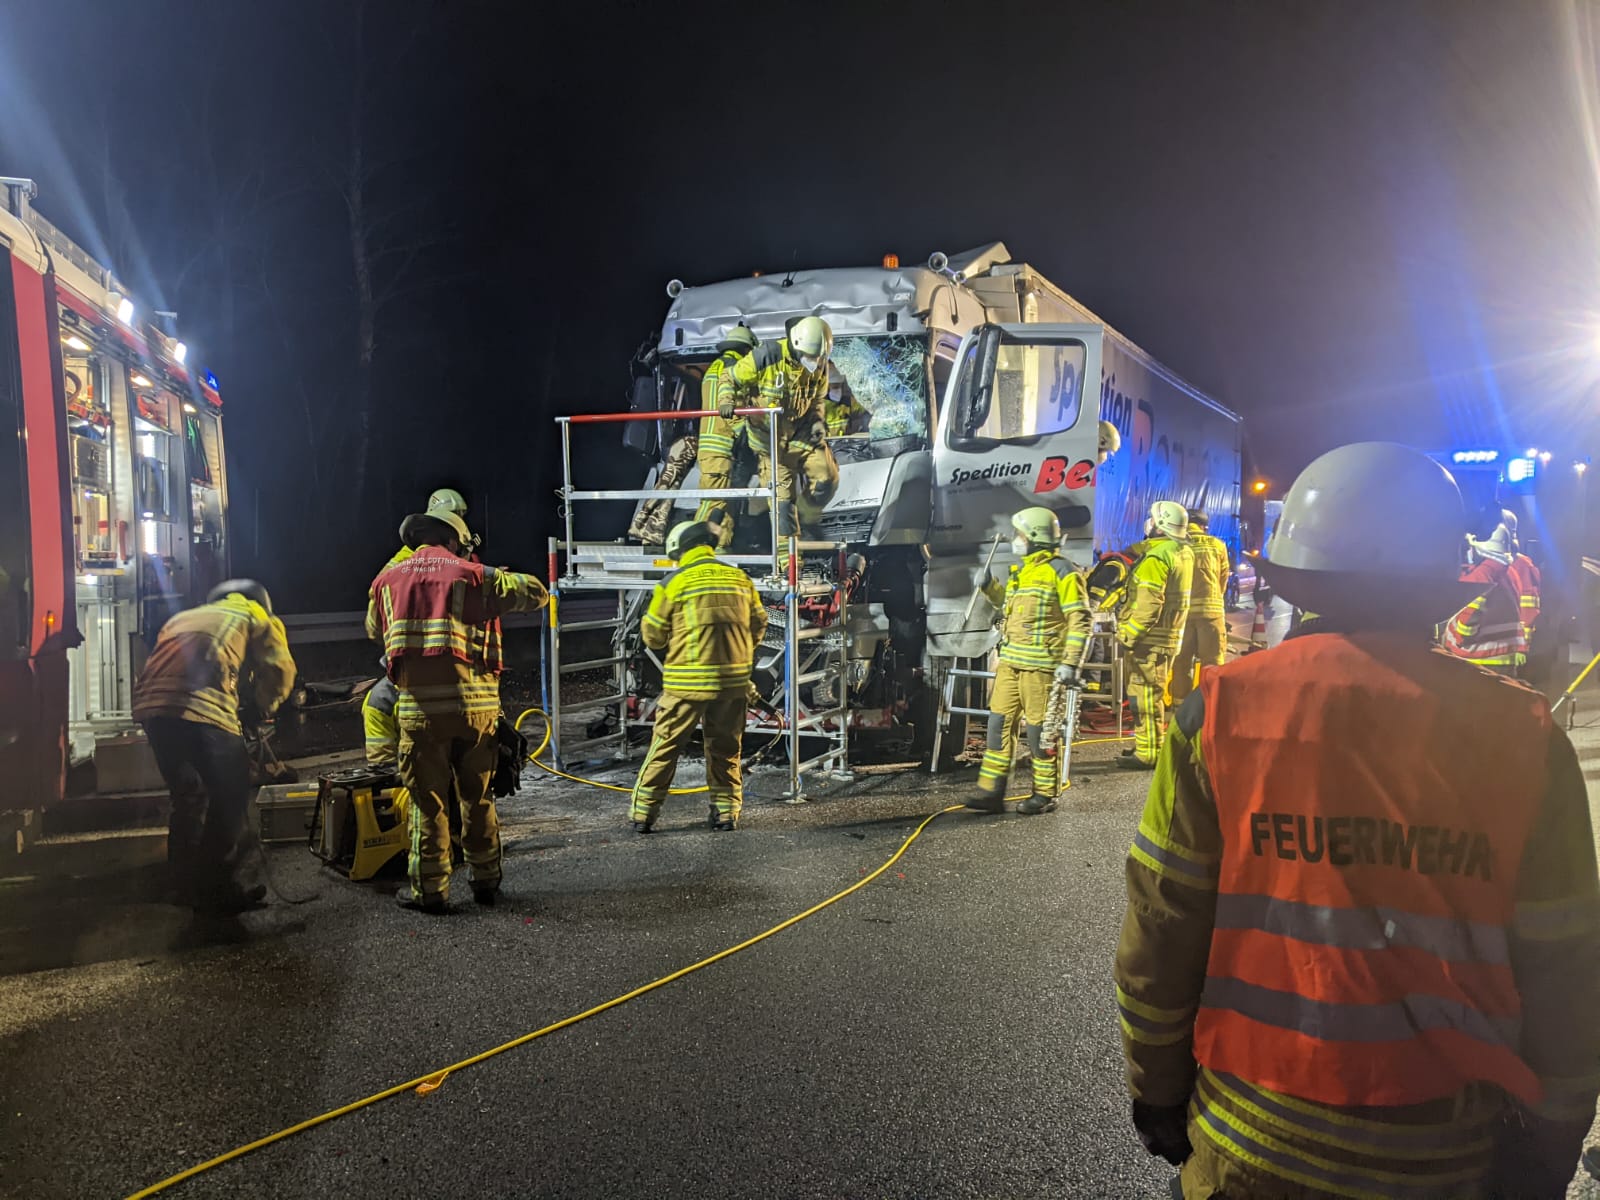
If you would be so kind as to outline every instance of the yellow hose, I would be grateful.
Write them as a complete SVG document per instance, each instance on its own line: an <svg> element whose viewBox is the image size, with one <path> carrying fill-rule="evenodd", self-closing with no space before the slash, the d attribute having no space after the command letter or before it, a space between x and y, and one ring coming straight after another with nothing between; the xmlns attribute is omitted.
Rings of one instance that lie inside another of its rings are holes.
<svg viewBox="0 0 1600 1200"><path fill-rule="evenodd" d="M847 888L759 934L697 962L581 1012L430 1073L386 1089L278 1131L188 1169L132 1194L127 1200L142 1200L247 1154L413 1089L424 1095L440 1087L451 1073L482 1063L488 1059L575 1024L658 989L753 946L797 924L870 884L896 863L935 818L963 807L957 804L927 815L886 862Z"/></svg>
<svg viewBox="0 0 1600 1200"><path fill-rule="evenodd" d="M283 1129L187 1169L130 1195L127 1200L141 1200L158 1194L221 1165L410 1090L426 1095L443 1085L449 1075L573 1025L646 994L751 947L803 921L870 884L895 864L936 817L964 808L954 804L925 817L888 860L850 886L815 905L742 942L586 1010L432 1072L388 1088ZM542 770L573 781L625 793L628 789L571 776L540 763L536 756L545 750L551 739L551 722L541 709L529 708L514 722L519 731L524 720L535 712L546 718L545 737L529 758ZM1080 745L1119 741L1128 739L1104 738L1075 742ZM674 789L680 794L703 789Z"/></svg>

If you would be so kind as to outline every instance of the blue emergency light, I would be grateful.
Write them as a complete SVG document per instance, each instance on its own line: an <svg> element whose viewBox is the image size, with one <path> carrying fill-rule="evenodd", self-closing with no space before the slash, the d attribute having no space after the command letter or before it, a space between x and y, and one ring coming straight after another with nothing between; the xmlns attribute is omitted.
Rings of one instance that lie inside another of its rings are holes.
<svg viewBox="0 0 1600 1200"><path fill-rule="evenodd" d="M220 392L220 386L216 377L212 371L206 370L203 377L206 384L214 391Z"/></svg>
<svg viewBox="0 0 1600 1200"><path fill-rule="evenodd" d="M1534 456L1513 458L1507 463L1505 472L1507 481L1511 483L1520 483L1531 482L1535 477L1537 470L1537 460Z"/></svg>
<svg viewBox="0 0 1600 1200"><path fill-rule="evenodd" d="M1458 465L1494 463L1499 459L1499 451L1489 449L1487 450L1458 450L1453 452L1452 461Z"/></svg>

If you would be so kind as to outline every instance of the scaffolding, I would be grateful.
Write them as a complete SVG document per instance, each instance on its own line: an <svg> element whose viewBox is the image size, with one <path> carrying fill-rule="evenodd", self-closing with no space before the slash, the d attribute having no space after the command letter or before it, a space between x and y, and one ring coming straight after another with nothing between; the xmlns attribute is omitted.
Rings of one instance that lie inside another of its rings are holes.
<svg viewBox="0 0 1600 1200"><path fill-rule="evenodd" d="M848 779L847 591L843 543L780 538L776 471L767 486L750 488L579 490L572 485L571 426L578 424L699 419L717 413L699 410L561 417L563 538L549 539L550 606L544 678L546 709L550 716L552 749L559 767L594 759L628 760L633 729L651 724L642 718L633 666L642 655L662 666L638 638L639 623L655 586L677 566L653 548L619 542L578 541L574 535L574 504L593 501L767 500L773 545L771 554L718 554L718 559L748 572L769 612L769 634L756 649L756 668L781 682L769 707L771 723L750 712L745 732L767 732L788 744L788 801L803 802L805 775L825 771L836 779ZM561 636L587 632L609 634L610 653L570 661L563 656ZM603 617L563 620L565 601L580 597L614 596L616 607ZM777 454L779 409L739 409L737 416L768 415L769 452ZM599 695L582 695L572 685L576 674L605 672ZM570 737L563 727L567 719L587 713L595 715L580 737Z"/></svg>
<svg viewBox="0 0 1600 1200"><path fill-rule="evenodd" d="M1100 691L1074 688L1065 711L1057 743L1059 756L1058 787L1065 787L1069 776L1073 743L1076 738L1079 714L1084 704L1109 705L1116 713L1116 735L1119 739L1124 735L1123 704L1125 669L1113 614L1097 610L1079 663L1080 679L1089 673L1097 674ZM988 691L996 673L988 664L992 653L981 658L953 658L939 661L939 705L930 772L938 773L947 726L965 747L972 717L989 718Z"/></svg>

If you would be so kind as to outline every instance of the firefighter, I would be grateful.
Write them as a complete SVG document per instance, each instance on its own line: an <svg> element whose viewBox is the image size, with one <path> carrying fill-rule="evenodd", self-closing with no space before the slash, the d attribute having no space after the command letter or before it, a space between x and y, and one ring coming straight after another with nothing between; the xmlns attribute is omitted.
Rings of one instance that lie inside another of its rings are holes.
<svg viewBox="0 0 1600 1200"><path fill-rule="evenodd" d="M766 629L767 614L750 576L713 556L718 531L705 522L683 522L670 531L665 553L678 564L654 589L640 629L646 646L664 654L662 694L656 711L652 741L631 796L630 817L635 832L650 834L671 786L681 752L699 726L703 734L709 801L708 823L713 830L734 831L742 808L741 753L754 652Z"/></svg>
<svg viewBox="0 0 1600 1200"><path fill-rule="evenodd" d="M1226 544L1208 533L1208 514L1202 509L1189 509L1189 542L1194 558L1190 605L1169 688L1172 704L1177 705L1192 691L1197 672L1204 667L1221 665L1226 657L1228 636L1225 599L1227 585L1232 573L1230 552Z"/></svg>
<svg viewBox="0 0 1600 1200"><path fill-rule="evenodd" d="M782 409L776 418L778 460L774 464L766 415L747 419L747 438L758 459L762 487L770 487L775 477L777 486L779 537L787 537L800 532L795 504L796 480L804 461L815 448L811 426L819 403L826 397L829 384L828 361L832 346L832 331L823 319L810 315L795 322L784 339L765 343L721 373L717 407L723 417L730 419L736 406Z"/></svg>
<svg viewBox="0 0 1600 1200"><path fill-rule="evenodd" d="M1152 504L1144 552L1132 570L1126 603L1116 636L1125 650L1129 676L1128 691L1134 711L1135 747L1118 758L1119 766L1143 770L1153 769L1164 724L1166 690L1170 681L1173 661L1184 634L1195 558L1188 542L1188 516L1185 509L1174 501L1157 501Z"/></svg>
<svg viewBox="0 0 1600 1200"><path fill-rule="evenodd" d="M467 510L466 502L460 492L451 488L440 488L430 494L425 511L430 514L451 512L465 521ZM414 547L402 542L401 546L385 565L386 569L402 562L414 552ZM481 539L474 537L466 548L470 551L475 549Z"/></svg>
<svg viewBox="0 0 1600 1200"><path fill-rule="evenodd" d="M240 716L241 702L265 720L290 696L296 672L282 622L274 615L267 590L255 580L233 579L213 587L203 605L177 614L165 623L135 688L132 715L143 727L171 797L168 855L177 893L196 907L235 911L258 903L265 896L265 885L245 882L243 858L251 843L246 818L252 792L250 766Z"/></svg>
<svg viewBox="0 0 1600 1200"><path fill-rule="evenodd" d="M367 692L363 700L362 709L366 761L370 766L393 768L398 760L400 733L395 714L398 692L393 682L388 676L388 662L385 656L379 659L384 675Z"/></svg>
<svg viewBox="0 0 1600 1200"><path fill-rule="evenodd" d="M1478 540L1468 536L1469 567L1461 582L1475 586L1480 592L1444 624L1441 640L1443 647L1453 655L1503 674L1514 676L1527 657L1521 617L1519 581L1512 569L1511 535L1502 523L1488 539Z"/></svg>
<svg viewBox="0 0 1600 1200"><path fill-rule="evenodd" d="M732 487L735 453L744 436L745 420L739 417L725 418L719 413L700 419L696 453L699 472L699 486L704 489L723 489ZM747 326L740 322L718 347L719 355L706 368L701 385L701 408L708 411L718 409L718 396L723 372L736 360L747 355L757 347L759 341ZM715 521L720 530L717 548L725 551L732 542L735 526L727 501L707 499L700 504L696 519L702 521Z"/></svg>
<svg viewBox="0 0 1600 1200"><path fill-rule="evenodd" d="M975 796L965 806L985 812L1002 812L1020 724L1026 721L1033 791L1018 807L1019 814L1036 815L1056 810L1058 785L1056 753L1045 753L1040 742L1052 685L1074 686L1091 622L1083 578L1068 560L1058 553L1062 533L1056 513L1044 507L1031 507L1014 514L1012 548L1018 559L1004 584L987 574L979 583L988 601L1003 613L999 660L992 690L986 745Z"/></svg>
<svg viewBox="0 0 1600 1200"><path fill-rule="evenodd" d="M1264 566L1277 595L1320 614L1317 629L1211 671L1175 715L1126 866L1128 902L1114 971L1135 1127L1147 1151L1180 1165L1183 1197L1565 1197L1600 1088L1600 894L1583 770L1538 693L1429 649L1430 629L1472 594L1456 580L1463 507L1453 479L1422 453L1385 442L1342 446L1315 460L1290 488Z"/></svg>
<svg viewBox="0 0 1600 1200"><path fill-rule="evenodd" d="M791 443L798 455L795 474L795 503L797 520L802 536L813 536L818 533L823 512L827 503L836 494L841 477L837 460L827 439L829 427L825 418L815 417L808 423L803 423Z"/></svg>
<svg viewBox="0 0 1600 1200"><path fill-rule="evenodd" d="M499 676L503 667L499 615L541 608L548 600L544 586L531 575L487 567L465 557L474 541L464 521L452 511L436 510L408 517L401 527L402 541L416 550L402 562L379 573L372 586L367 617L367 634L384 645L388 676L398 688L399 775L411 798L409 878L396 895L401 906L437 915L446 911L451 872L451 841L447 810L453 789L462 811L461 841L475 901L493 905L502 875L497 815L488 789L499 758L495 730L500 711Z"/></svg>

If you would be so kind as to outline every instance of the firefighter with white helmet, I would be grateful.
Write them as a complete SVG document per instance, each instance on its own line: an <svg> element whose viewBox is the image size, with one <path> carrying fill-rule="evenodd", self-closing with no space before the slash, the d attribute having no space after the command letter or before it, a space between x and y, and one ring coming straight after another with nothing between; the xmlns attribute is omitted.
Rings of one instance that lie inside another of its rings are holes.
<svg viewBox="0 0 1600 1200"><path fill-rule="evenodd" d="M833 341L831 328L821 317L809 316L794 322L786 337L762 344L721 372L717 407L721 415L730 419L736 407L777 408L777 462L772 462L769 426L765 415L747 419L748 440L758 457L763 487L777 481L780 538L800 533L795 497L806 459L816 448L816 427L823 423L822 409L829 387L828 363Z"/></svg>
<svg viewBox="0 0 1600 1200"><path fill-rule="evenodd" d="M700 418L696 452L700 489L724 489L732 486L735 455L745 429L745 419L717 414ZM747 355L757 347L759 341L748 327L741 322L733 328L718 347L718 357L707 365L701 381L701 408L708 411L717 410L723 372L735 361ZM714 522L718 530L717 549L726 550L732 541L735 525L728 500L707 499L701 502L695 520Z"/></svg>
<svg viewBox="0 0 1600 1200"><path fill-rule="evenodd" d="M1114 970L1135 1126L1147 1151L1183 1168L1177 1191L1186 1196L1565 1196L1600 1090L1600 888L1582 766L1540 694L1430 649L1431 629L1474 593L1456 577L1464 511L1452 476L1422 453L1391 443L1345 445L1314 460L1290 489L1263 564L1264 577L1287 602L1320 614L1315 629L1210 671L1175 715L1126 865L1128 903Z"/></svg>
<svg viewBox="0 0 1600 1200"><path fill-rule="evenodd" d="M1129 669L1128 694L1134 709L1135 747L1118 759L1120 766L1146 770L1154 768L1165 717L1165 696L1175 656L1181 642L1188 613L1195 557L1188 543L1188 514L1181 504L1162 499L1152 503L1143 553L1130 574L1127 603L1121 617L1117 636L1125 651Z"/></svg>
<svg viewBox="0 0 1600 1200"><path fill-rule="evenodd" d="M1098 424L1097 462L1103 464L1121 448L1121 434L1115 425L1111 421L1102 419Z"/></svg>
<svg viewBox="0 0 1600 1200"><path fill-rule="evenodd" d="M1002 612L1002 637L991 696L986 745L975 797L967 801L968 808L991 812L1002 812L1020 727L1026 722L1033 791L1017 808L1024 815L1044 814L1057 808L1058 777L1055 750L1046 751L1040 741L1052 683L1075 684L1091 620L1082 576L1058 550L1062 537L1058 516L1048 508L1030 507L1013 515L1013 550L1018 559L1003 583L986 574L980 585L987 600Z"/></svg>
<svg viewBox="0 0 1600 1200"><path fill-rule="evenodd" d="M675 525L666 539L666 553L678 566L655 586L640 629L645 645L662 655L662 693L656 711L651 743L631 796L630 817L635 832L650 834L671 786L680 754L699 726L703 733L709 801L708 820L712 830L734 831L742 809L741 753L754 651L765 631L768 616L752 581L745 572L714 557L717 530L705 521Z"/></svg>

